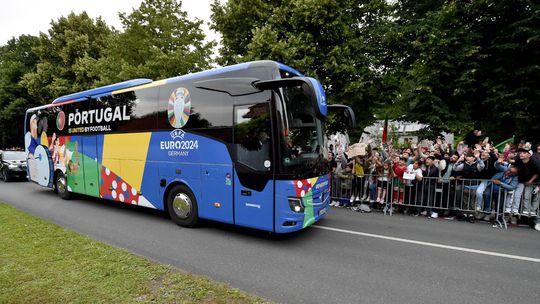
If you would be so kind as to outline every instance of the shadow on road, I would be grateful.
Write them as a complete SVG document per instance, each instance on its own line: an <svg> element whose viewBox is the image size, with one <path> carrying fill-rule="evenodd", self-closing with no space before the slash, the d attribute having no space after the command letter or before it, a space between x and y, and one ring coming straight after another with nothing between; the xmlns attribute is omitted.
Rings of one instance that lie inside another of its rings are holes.
<svg viewBox="0 0 540 304"><path fill-rule="evenodd" d="M193 229L215 230L216 233L224 232L241 236L246 236L261 240L274 241L282 243L288 241L292 241L305 236L305 230L295 232L286 234L279 234L260 230L207 220L200 219L196 227L192 228ZM79 194L71 194L74 196L69 200L69 204L90 204L98 208L106 208L114 210L123 210L120 212L131 212L139 216L155 217L164 221L169 221L173 224L168 214L164 211L139 206L125 203L121 203L91 196ZM43 188L37 188L35 191L41 196L61 200L54 192L49 189Z"/></svg>

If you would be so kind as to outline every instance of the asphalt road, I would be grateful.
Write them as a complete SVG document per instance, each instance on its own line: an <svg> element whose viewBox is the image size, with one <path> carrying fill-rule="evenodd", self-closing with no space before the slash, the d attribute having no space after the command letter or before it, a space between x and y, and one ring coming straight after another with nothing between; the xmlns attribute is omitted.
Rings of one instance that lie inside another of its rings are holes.
<svg viewBox="0 0 540 304"><path fill-rule="evenodd" d="M7 183L0 183L0 200L17 208L78 232L160 262L173 265L181 269L227 283L243 290L277 302L290 303L538 303L540 296L540 234L532 229L516 228L503 231L486 224L427 219L400 215L389 217L378 213L361 214L342 209L332 209L324 220L303 231L289 235L275 235L206 221L196 228L189 229L177 227L160 212L83 197L68 201L61 200L51 190L26 182ZM434 243L453 247L432 247ZM342 229L333 232L323 227ZM380 235L395 238L381 240ZM496 256L501 253L507 256Z"/></svg>

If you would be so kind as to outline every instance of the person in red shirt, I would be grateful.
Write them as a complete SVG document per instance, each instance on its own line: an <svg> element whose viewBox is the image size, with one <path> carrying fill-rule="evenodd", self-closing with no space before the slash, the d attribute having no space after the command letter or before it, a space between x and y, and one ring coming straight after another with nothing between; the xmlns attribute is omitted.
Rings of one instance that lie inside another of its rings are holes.
<svg viewBox="0 0 540 304"><path fill-rule="evenodd" d="M403 157L396 156L394 162L393 166L393 170L395 175L393 193L393 203L396 204L396 203L403 204L404 198L404 191L403 174L407 171L406 162L408 160ZM397 196L399 191L399 197Z"/></svg>

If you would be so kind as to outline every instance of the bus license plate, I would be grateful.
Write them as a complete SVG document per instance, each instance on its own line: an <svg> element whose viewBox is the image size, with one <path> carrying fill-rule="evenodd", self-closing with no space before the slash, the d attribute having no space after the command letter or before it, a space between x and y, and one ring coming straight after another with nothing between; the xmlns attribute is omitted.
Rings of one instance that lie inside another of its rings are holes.
<svg viewBox="0 0 540 304"><path fill-rule="evenodd" d="M327 210L328 209L324 208L319 211L319 216L321 216L325 214Z"/></svg>

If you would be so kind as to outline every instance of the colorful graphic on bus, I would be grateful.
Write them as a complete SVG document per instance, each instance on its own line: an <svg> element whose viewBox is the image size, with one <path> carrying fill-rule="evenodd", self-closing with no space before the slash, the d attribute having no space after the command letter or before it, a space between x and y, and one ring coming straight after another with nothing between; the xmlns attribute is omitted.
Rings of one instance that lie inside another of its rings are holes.
<svg viewBox="0 0 540 304"><path fill-rule="evenodd" d="M191 111L191 98L189 92L186 88L177 88L171 95L169 99L167 112L168 112L169 123L175 128L182 128L187 122L189 118Z"/></svg>

